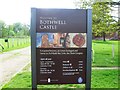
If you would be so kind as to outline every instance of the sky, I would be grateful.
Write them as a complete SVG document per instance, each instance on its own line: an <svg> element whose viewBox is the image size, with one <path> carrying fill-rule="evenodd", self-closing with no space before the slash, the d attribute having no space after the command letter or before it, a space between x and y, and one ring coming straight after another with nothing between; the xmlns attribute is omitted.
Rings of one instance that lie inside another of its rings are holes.
<svg viewBox="0 0 120 90"><path fill-rule="evenodd" d="M44 8L68 8L68 9L70 8L74 9L76 8L73 2L76 0L0 0L0 20L3 20L6 24L10 25L8 24L12 24L16 22L20 22L24 24L30 24L31 12L31 7Z"/></svg>
<svg viewBox="0 0 120 90"><path fill-rule="evenodd" d="M0 20L2 20L7 24L11 24L16 22L20 22L26 24L30 24L31 11L31 7L44 8L75 8L73 1L75 0L0 0Z"/></svg>

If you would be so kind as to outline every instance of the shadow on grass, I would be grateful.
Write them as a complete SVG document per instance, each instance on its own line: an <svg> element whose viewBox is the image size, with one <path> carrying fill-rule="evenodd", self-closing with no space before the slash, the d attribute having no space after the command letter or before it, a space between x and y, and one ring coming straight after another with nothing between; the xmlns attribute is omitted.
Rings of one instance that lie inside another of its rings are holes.
<svg viewBox="0 0 120 90"><path fill-rule="evenodd" d="M117 90L118 86L118 70L92 70L92 78L91 82L92 80L91 84L92 88L105 88L105 90L109 90L111 89L106 89L109 88L113 88L112 90L114 90L114 89L115 88L116 88L115 90L116 90ZM31 89L31 72L23 72L19 74L18 74L13 78L12 79L12 80L5 85L2 90L9 90L10 87L10 90L14 90L14 88L17 88L19 89L15 89L18 90L21 88L21 89L20 90L24 90L25 89L22 89L23 88L27 88L28 90ZM85 85L83 84L65 84L63 85L38 85L38 90L40 89L41 90L55 90L53 89L59 90L58 88L60 88L60 90L78 90L76 89L83 90L83 87L85 90Z"/></svg>
<svg viewBox="0 0 120 90"><path fill-rule="evenodd" d="M93 40L93 44L94 43L98 44L96 43L101 44L113 44L114 41L107 41L97 40Z"/></svg>

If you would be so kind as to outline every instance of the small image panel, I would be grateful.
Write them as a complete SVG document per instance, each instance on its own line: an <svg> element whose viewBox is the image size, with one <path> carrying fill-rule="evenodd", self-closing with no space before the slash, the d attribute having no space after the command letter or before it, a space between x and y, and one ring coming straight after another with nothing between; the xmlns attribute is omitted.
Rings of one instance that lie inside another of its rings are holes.
<svg viewBox="0 0 120 90"><path fill-rule="evenodd" d="M37 46L35 47L40 48L86 48L86 33L37 33L36 42L36 43Z"/></svg>

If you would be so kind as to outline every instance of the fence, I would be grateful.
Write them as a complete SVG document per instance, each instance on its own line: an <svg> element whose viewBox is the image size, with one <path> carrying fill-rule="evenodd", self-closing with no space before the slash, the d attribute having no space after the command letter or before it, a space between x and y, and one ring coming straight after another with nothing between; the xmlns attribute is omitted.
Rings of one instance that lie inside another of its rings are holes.
<svg viewBox="0 0 120 90"><path fill-rule="evenodd" d="M9 37L9 38L0 38L0 51L6 51L6 50L15 49L17 48L23 47L27 45L30 45L30 37ZM3 47L3 48L2 48ZM3 49L4 48L4 49Z"/></svg>

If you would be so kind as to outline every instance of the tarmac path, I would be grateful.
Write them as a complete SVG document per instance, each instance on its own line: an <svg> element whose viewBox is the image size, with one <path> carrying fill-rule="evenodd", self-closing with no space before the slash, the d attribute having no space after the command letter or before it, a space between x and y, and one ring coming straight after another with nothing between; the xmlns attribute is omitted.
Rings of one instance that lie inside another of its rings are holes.
<svg viewBox="0 0 120 90"><path fill-rule="evenodd" d="M26 48L14 50L13 51L5 52L1 54L0 55L0 88L6 83L14 76L24 68L26 64L27 66L28 62L29 64L31 59L30 57L31 53L30 49L31 51L30 47L26 47Z"/></svg>

